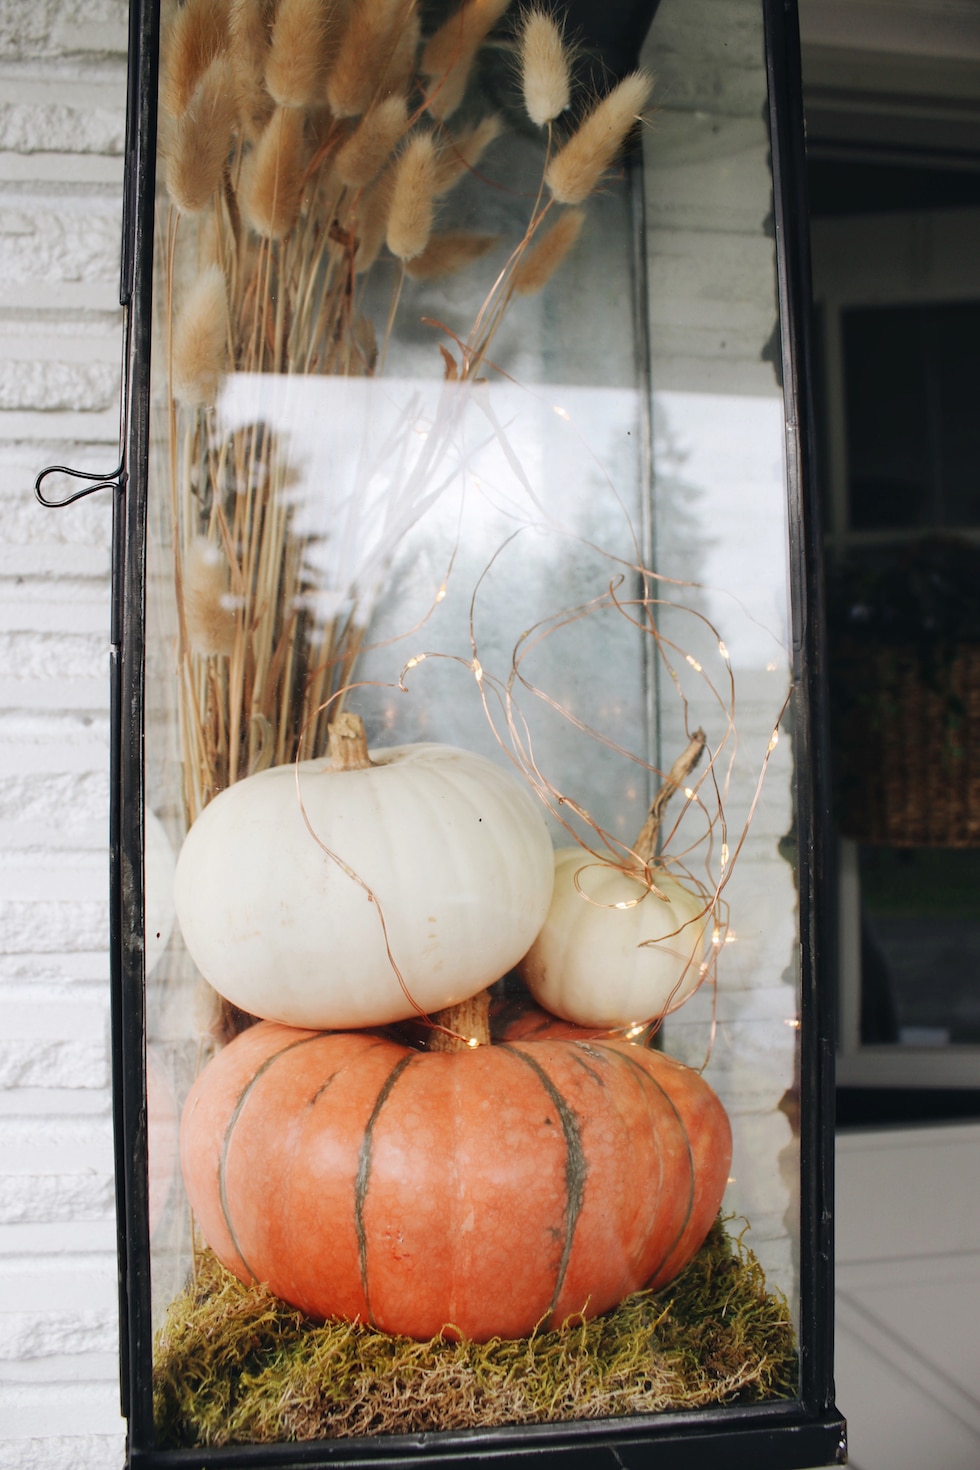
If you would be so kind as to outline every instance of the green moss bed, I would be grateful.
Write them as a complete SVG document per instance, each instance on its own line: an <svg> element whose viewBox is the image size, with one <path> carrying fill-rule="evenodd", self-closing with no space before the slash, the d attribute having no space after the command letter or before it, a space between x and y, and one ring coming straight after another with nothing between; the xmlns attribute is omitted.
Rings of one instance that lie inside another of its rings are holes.
<svg viewBox="0 0 980 1470"><path fill-rule="evenodd" d="M663 1291L635 1293L612 1312L591 1321L571 1320L560 1330L480 1345L439 1339L421 1343L345 1322L315 1323L272 1296L263 1286L245 1287L206 1251L199 1256L195 1280L171 1307L156 1342L154 1377L155 1418L161 1445L172 1447L276 1442L568 1420L665 1411L791 1396L796 1390L797 1350L786 1301L767 1292L761 1267L748 1247L728 1236L719 1221L687 1270Z"/></svg>

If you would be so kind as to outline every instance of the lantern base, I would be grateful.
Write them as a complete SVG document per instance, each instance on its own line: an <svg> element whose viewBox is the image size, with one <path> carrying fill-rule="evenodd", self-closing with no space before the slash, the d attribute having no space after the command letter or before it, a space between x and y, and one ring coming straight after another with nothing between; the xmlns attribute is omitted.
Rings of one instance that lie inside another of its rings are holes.
<svg viewBox="0 0 980 1470"><path fill-rule="evenodd" d="M729 1238L719 1220L685 1272L660 1293L639 1292L599 1319L573 1319L561 1329L514 1341L495 1339L483 1345L434 1339L424 1344L345 1322L314 1323L258 1286L246 1287L223 1268L209 1250L201 1253L196 1279L172 1305L156 1344L155 1413L158 1443L169 1448L412 1433L653 1413L789 1398L796 1393L798 1352L786 1302L766 1291L762 1270L749 1248Z"/></svg>

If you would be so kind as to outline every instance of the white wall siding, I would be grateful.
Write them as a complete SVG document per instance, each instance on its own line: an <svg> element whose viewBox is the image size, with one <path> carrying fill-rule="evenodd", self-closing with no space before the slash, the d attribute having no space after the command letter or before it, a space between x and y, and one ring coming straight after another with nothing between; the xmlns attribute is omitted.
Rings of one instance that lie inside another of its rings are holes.
<svg viewBox="0 0 980 1470"><path fill-rule="evenodd" d="M116 1278L108 1049L107 850L109 500L105 495L60 512L42 510L32 496L32 482L39 469L55 461L107 471L117 462L120 326L117 298L125 83L126 7L117 0L6 0L0 10L0 614L0 1119L0 1461L6 1470L96 1470L121 1464L123 1449L118 1390Z"/></svg>

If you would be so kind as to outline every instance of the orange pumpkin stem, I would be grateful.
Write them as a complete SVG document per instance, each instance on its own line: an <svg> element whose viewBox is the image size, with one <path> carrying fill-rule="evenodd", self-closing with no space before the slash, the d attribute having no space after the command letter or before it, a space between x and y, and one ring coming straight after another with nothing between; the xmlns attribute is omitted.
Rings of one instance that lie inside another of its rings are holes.
<svg viewBox="0 0 980 1470"><path fill-rule="evenodd" d="M685 750L674 763L655 796L644 824L634 845L634 851L642 864L647 867L656 856L660 832L667 806L672 796L696 766L706 745L706 736L702 729L698 727Z"/></svg>
<svg viewBox="0 0 980 1470"><path fill-rule="evenodd" d="M433 1031L428 1047L429 1051L452 1052L464 1051L476 1046L489 1045L491 1040L489 1019L490 1003L490 990L485 990L472 997L437 1012L432 1017L437 1029Z"/></svg>
<svg viewBox="0 0 980 1470"><path fill-rule="evenodd" d="M328 727L329 750L334 771L346 771L366 769L372 765L368 752L367 738L363 721L358 715L344 710Z"/></svg>

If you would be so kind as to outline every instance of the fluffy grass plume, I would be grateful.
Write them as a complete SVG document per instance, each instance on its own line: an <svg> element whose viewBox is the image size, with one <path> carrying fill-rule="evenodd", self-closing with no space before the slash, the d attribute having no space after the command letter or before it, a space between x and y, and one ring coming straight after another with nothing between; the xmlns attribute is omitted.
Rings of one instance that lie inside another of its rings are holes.
<svg viewBox="0 0 980 1470"><path fill-rule="evenodd" d="M277 108L249 159L243 175L242 202L244 214L257 233L271 239L280 239L289 233L297 221L302 203L304 179L303 168L305 152L304 119L301 111L291 108Z"/></svg>
<svg viewBox="0 0 980 1470"><path fill-rule="evenodd" d="M219 266L212 264L202 271L188 292L175 321L173 339L172 378L174 397L187 406L206 406L214 403L227 362L228 314L225 278Z"/></svg>
<svg viewBox="0 0 980 1470"><path fill-rule="evenodd" d="M503 132L503 125L498 115L490 114L470 128L455 136L447 136L439 151L435 189L436 198L447 193L464 174L475 169L486 149Z"/></svg>
<svg viewBox="0 0 980 1470"><path fill-rule="evenodd" d="M192 542L185 556L182 579L184 627L188 641L194 652L202 656L228 655L233 651L237 630L236 611L230 595L230 573L227 561L217 546L200 537Z"/></svg>
<svg viewBox="0 0 980 1470"><path fill-rule="evenodd" d="M225 47L228 34L228 0L187 0L177 11L169 25L163 43L163 53L166 59L161 75L160 102L163 111L175 119L184 112L202 75Z"/></svg>
<svg viewBox="0 0 980 1470"><path fill-rule="evenodd" d="M414 89L416 78L416 66L421 38L422 23L416 0L405 6L394 33L393 40L384 75L384 91L409 93Z"/></svg>
<svg viewBox="0 0 980 1470"><path fill-rule="evenodd" d="M553 17L544 11L532 10L526 15L520 36L519 51L523 96L529 119L540 126L552 121L569 107L571 94L570 64L561 29Z"/></svg>
<svg viewBox="0 0 980 1470"><path fill-rule="evenodd" d="M684 1274L659 1294L637 1293L607 1315L585 1322L573 1317L561 1330L480 1345L436 1339L426 1343L387 1335L362 1324L314 1324L258 1286L246 1287L222 1269L210 1252L201 1257L195 1283L174 1303L155 1343L154 1408L158 1436L166 1448L255 1442L266 1443L601 1418L785 1398L796 1393L797 1351L786 1301L766 1292L763 1274L751 1251L730 1241L719 1223Z"/></svg>
<svg viewBox="0 0 980 1470"><path fill-rule="evenodd" d="M357 0L351 9L327 82L327 101L336 117L345 118L360 117L374 102L394 89L388 68L400 70L399 59L402 55L402 34L407 28L410 35L415 35L415 0Z"/></svg>
<svg viewBox="0 0 980 1470"><path fill-rule="evenodd" d="M624 78L587 116L564 146L549 163L545 173L545 180L556 202L569 205L579 205L589 197L619 152L630 132L639 119L653 86L653 78L642 69Z"/></svg>
<svg viewBox="0 0 980 1470"><path fill-rule="evenodd" d="M414 280L434 279L459 271L483 256L499 242L497 235L463 231L448 231L432 235L422 252L406 263L406 272Z"/></svg>
<svg viewBox="0 0 980 1470"><path fill-rule="evenodd" d="M434 204L434 191L437 174L436 146L431 132L418 132L408 140L395 166L386 238L388 248L395 257L403 261L410 261L423 252L431 234Z"/></svg>
<svg viewBox="0 0 980 1470"><path fill-rule="evenodd" d="M172 124L165 150L165 179L170 196L181 212L195 214L205 209L220 184L229 155L237 111L233 69L227 56L219 55L206 69L194 91L186 109Z"/></svg>
<svg viewBox="0 0 980 1470"><path fill-rule="evenodd" d="M421 74L431 83L427 106L436 118L445 119L452 115L462 100L476 53L489 32L507 10L510 0L465 0L464 4L447 19L430 37L423 50L420 65Z"/></svg>
<svg viewBox="0 0 980 1470"><path fill-rule="evenodd" d="M266 64L271 41L271 26L272 8L271 0L230 0L228 20L228 54L234 69L246 135L254 141L260 134L272 111L273 103L265 88L264 80Z"/></svg>
<svg viewBox="0 0 980 1470"><path fill-rule="evenodd" d="M511 0L464 0L466 1L435 30L424 47L419 67L424 76L435 77L445 73L467 55L472 58L480 44L507 9Z"/></svg>
<svg viewBox="0 0 980 1470"><path fill-rule="evenodd" d="M546 232L540 236L526 252L516 267L513 276L513 290L520 295L528 295L539 291L547 283L578 239L585 217L584 211L577 209L569 209L562 212Z"/></svg>
<svg viewBox="0 0 980 1470"><path fill-rule="evenodd" d="M277 105L284 107L308 107L318 100L322 89L324 53L327 31L327 15L320 0L280 0L274 20L265 71L265 82L271 96Z"/></svg>
<svg viewBox="0 0 980 1470"><path fill-rule="evenodd" d="M364 115L356 129L336 153L335 170L340 181L351 188L364 188L377 177L408 128L408 109L406 99L401 95L395 95L381 101Z"/></svg>
<svg viewBox="0 0 980 1470"><path fill-rule="evenodd" d="M376 260L384 244L391 205L394 170L393 166L389 166L372 186L359 196L352 222L356 245L354 260L355 273L362 274L369 270Z"/></svg>

